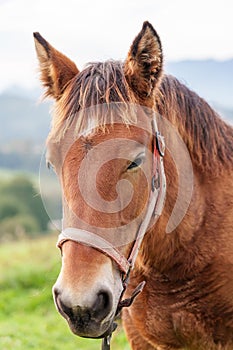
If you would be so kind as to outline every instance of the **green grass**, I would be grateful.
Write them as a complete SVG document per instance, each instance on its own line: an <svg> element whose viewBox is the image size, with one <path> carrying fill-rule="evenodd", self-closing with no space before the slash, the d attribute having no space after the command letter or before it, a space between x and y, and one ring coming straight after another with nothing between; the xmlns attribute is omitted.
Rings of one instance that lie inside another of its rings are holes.
<svg viewBox="0 0 233 350"><path fill-rule="evenodd" d="M56 236L42 237L34 240L4 244L0 246L0 350L25 350L29 349L44 350L91 350L100 349L100 340L87 340L74 336L70 331L65 321L56 311L53 303L51 291L52 286L55 281L59 271L61 262L59 252L55 249ZM117 350L130 350L122 330L118 330L113 336L112 349Z"/></svg>

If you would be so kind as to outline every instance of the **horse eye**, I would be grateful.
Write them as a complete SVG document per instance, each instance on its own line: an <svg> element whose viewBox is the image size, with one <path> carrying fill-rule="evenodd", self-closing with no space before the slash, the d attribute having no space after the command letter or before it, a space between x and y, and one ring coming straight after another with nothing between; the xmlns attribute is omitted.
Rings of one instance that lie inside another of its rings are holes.
<svg viewBox="0 0 233 350"><path fill-rule="evenodd" d="M143 159L142 161L142 158L137 158L128 166L127 170L135 169L135 168L139 167L142 163Z"/></svg>

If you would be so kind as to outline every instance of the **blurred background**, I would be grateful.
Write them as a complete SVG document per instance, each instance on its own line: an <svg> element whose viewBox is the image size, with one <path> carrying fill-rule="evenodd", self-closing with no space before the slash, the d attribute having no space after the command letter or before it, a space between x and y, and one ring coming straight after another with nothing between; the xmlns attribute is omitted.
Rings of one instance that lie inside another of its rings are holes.
<svg viewBox="0 0 233 350"><path fill-rule="evenodd" d="M52 302L51 289L60 268L60 256L55 247L57 231L50 221L42 202L39 184L39 171L45 140L49 130L51 117L49 111L53 101L39 102L42 91L39 83L36 57L32 33L37 30L56 48L75 61L80 70L88 62L109 59L124 59L134 38L140 30L143 22L148 19L160 35L165 57L165 72L174 75L207 100L228 123L233 123L233 23L232 18L233 4L231 0L214 1L154 0L131 0L125 1L95 0L42 0L38 1L24 0L0 0L0 245L0 349L6 350L17 349L68 349L99 349L100 341L82 340L72 335L66 324L56 312ZM60 205L57 201L57 188L53 177L44 174L49 189L46 200L51 209L54 221L60 215ZM124 335L120 328L114 337L113 349L129 349Z"/></svg>

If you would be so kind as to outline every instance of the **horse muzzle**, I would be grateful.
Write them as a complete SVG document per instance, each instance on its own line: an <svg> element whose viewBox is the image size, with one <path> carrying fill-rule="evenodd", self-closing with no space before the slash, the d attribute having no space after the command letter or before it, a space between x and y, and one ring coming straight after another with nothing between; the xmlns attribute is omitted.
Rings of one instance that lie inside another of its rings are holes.
<svg viewBox="0 0 233 350"><path fill-rule="evenodd" d="M108 331L111 327L114 319L115 311L112 311L113 305L111 292L105 290L101 290L97 293L96 298L92 305L88 306L82 306L78 305L72 306L65 302L62 298L62 296L55 287L53 290L54 297L54 301L58 311L67 321L72 332L76 335L87 338L100 338L104 336Z"/></svg>

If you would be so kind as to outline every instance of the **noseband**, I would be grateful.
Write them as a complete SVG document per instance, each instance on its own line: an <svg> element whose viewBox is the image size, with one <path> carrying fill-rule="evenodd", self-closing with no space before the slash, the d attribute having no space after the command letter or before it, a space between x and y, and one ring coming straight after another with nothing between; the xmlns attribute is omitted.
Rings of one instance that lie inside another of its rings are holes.
<svg viewBox="0 0 233 350"><path fill-rule="evenodd" d="M166 191L166 180L164 171L163 160L165 146L163 138L157 129L157 124L155 119L153 119L151 124L153 136L152 146L153 150L152 169L151 189L147 208L145 216L139 226L135 236L134 242L129 255L127 258L115 247L109 242L94 233L80 229L70 227L63 230L58 238L57 245L60 249L65 241L72 241L89 246L103 253L116 263L119 269L122 273L122 279L123 289L116 313L116 317L118 315L123 307L129 307L132 303L137 295L142 291L146 281L141 282L134 291L132 295L129 299L122 300L125 291L128 283L130 273L133 268L143 239L151 222L155 223L162 211L164 203ZM114 322L112 328L104 338L102 342L102 350L106 350L110 349L110 341L112 333L116 327Z"/></svg>

